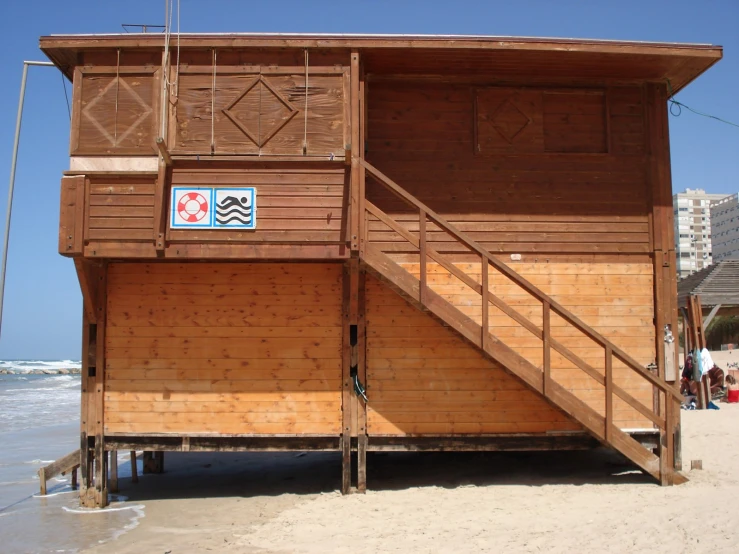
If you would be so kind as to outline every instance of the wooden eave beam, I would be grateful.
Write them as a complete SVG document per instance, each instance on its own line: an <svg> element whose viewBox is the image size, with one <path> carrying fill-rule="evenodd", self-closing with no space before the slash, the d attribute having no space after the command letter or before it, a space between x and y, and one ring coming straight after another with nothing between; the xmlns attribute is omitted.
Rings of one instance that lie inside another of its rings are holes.
<svg viewBox="0 0 739 554"><path fill-rule="evenodd" d="M220 48L342 48L351 49L374 48L432 49L523 50L543 51L584 52L600 54L642 54L648 56L660 56L721 57L722 47L708 44L631 42L627 41L608 41L568 39L549 39L506 37L452 36L334 35L305 35L275 34L271 35L221 34L180 34L179 39L181 48L215 47ZM41 36L40 47L44 52L59 48L96 49L134 47L162 48L163 44L162 36L145 36L141 34L112 34L108 35L63 35ZM170 40L173 47L178 39L174 37Z"/></svg>
<svg viewBox="0 0 739 554"><path fill-rule="evenodd" d="M370 62L372 54L393 49L406 51L411 56L416 53L428 55L435 50L457 51L462 56L474 52L484 53L509 52L556 54L561 56L563 61L575 60L579 63L595 64L603 70L603 78L607 77L609 64L616 66L638 62L641 67L631 75L621 75L621 79L633 79L640 82L649 81L653 82L670 80L673 92L677 92L723 57L722 46L697 44L653 43L559 39L537 39L493 37L320 35L278 35L194 34L179 36L180 48L261 49L309 48L318 49L364 50L368 57L367 72L374 72ZM164 47L162 37L138 34L110 35L64 35L40 37L40 48L71 79L74 68L72 61L79 60L81 51L128 49L141 49L158 50ZM644 72L644 62L654 69L648 74Z"/></svg>

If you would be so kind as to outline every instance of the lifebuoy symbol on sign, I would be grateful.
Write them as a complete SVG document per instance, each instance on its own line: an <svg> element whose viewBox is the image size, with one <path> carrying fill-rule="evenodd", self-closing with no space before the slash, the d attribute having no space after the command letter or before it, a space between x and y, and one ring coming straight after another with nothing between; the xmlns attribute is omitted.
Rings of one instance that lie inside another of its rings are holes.
<svg viewBox="0 0 739 554"><path fill-rule="evenodd" d="M208 202L202 194L194 192L190 192L180 197L177 207L178 214L181 219L187 222L192 223L202 220L208 212Z"/></svg>

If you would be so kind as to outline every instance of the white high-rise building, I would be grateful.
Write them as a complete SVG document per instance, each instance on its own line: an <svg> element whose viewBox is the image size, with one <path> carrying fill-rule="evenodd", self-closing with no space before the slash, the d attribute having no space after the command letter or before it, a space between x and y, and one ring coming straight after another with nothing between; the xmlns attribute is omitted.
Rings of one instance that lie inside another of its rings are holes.
<svg viewBox="0 0 739 554"><path fill-rule="evenodd" d="M713 256L714 261L718 261L724 259L739 259L739 194L735 194L725 197L721 200L712 204L711 209Z"/></svg>
<svg viewBox="0 0 739 554"><path fill-rule="evenodd" d="M726 194L708 194L702 189L693 189L687 188L684 192L673 195L676 253L678 269L678 277L683 278L710 265L713 261L711 213L710 208L712 204L725 198Z"/></svg>

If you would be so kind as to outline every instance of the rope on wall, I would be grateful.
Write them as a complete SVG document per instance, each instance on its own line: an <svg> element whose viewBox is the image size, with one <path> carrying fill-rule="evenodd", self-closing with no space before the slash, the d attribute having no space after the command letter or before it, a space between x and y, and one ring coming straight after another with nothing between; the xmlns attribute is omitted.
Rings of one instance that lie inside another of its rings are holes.
<svg viewBox="0 0 739 554"><path fill-rule="evenodd" d="M164 53L162 61L162 89L160 127L160 137L164 137L166 127L165 123L169 86L168 72L169 64L169 50L171 31L171 24L172 10L170 0L165 0L165 18L164 41Z"/></svg>
<svg viewBox="0 0 739 554"><path fill-rule="evenodd" d="M172 30L173 6L173 0L165 0L165 28L164 33L165 37L164 52L162 68L163 77L162 84L161 119L160 135L163 139L166 131L167 109L169 102L170 93L177 97L178 94L180 56L180 0L177 0L177 53L176 72L174 81L169 80L171 63L170 48L171 34Z"/></svg>
<svg viewBox="0 0 739 554"><path fill-rule="evenodd" d="M260 65L259 74L259 80L260 78L259 87L259 95L258 114L257 123L258 155L261 157L262 153L261 123L262 105L262 93L264 86L262 80L262 69Z"/></svg>
<svg viewBox="0 0 739 554"><path fill-rule="evenodd" d="M212 55L213 63L212 86L211 116L211 154L213 154L215 150L215 136L214 132L215 114L216 88L217 60L217 50L213 48Z"/></svg>
<svg viewBox="0 0 739 554"><path fill-rule="evenodd" d="M180 0L177 0L177 11L178 15L177 20L177 58L175 78L174 83L171 83L173 87L173 93L177 98L178 94L179 77L180 55Z"/></svg>
<svg viewBox="0 0 739 554"><path fill-rule="evenodd" d="M117 123L118 111L120 74L119 76L120 62L120 47L117 51L116 78L115 108L114 119L114 146L117 146Z"/></svg>
<svg viewBox="0 0 739 554"><path fill-rule="evenodd" d="M303 151L303 155L307 155L307 135L308 113L308 107L309 73L309 53L307 47L305 50L305 95L304 118L304 134Z"/></svg>

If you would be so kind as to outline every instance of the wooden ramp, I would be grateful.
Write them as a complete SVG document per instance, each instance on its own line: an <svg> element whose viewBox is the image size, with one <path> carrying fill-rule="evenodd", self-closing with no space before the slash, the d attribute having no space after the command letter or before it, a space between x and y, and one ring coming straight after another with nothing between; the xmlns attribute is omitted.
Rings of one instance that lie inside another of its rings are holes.
<svg viewBox="0 0 739 554"><path fill-rule="evenodd" d="M663 485L678 484L686 479L674 470L674 430L671 426L672 410L679 410L680 394L672 385L655 376L627 353L494 256L480 245L362 159L361 165L375 180L418 211L418 235L414 233L364 198L365 218L381 222L418 249L420 256L420 274L417 278L366 238L360 256L367 269L417 308L432 314L551 403L578 422L600 442L615 449ZM481 324L474 320L428 286L426 266L429 258L480 295ZM539 368L490 332L489 319L490 303L541 341L543 363ZM605 408L603 416L552 377L551 359L554 351L603 387ZM426 230L429 220L435 228L440 228L480 259L481 282L458 267L446 256L426 246ZM597 370L552 336L550 326L552 313L602 348L606 370ZM489 288L490 274L495 271L504 276L542 304L542 326L536 324L495 295ZM654 424L660 435L659 446L654 453L614 424L614 402L617 398ZM649 383L660 397L656 406L647 406L614 382L614 359Z"/></svg>
<svg viewBox="0 0 739 554"><path fill-rule="evenodd" d="M58 475L64 475L72 471L72 487L74 490L77 486L77 470L80 466L80 450L76 450L47 466L40 468L38 472L40 487L40 495L47 495L47 481L52 478Z"/></svg>

